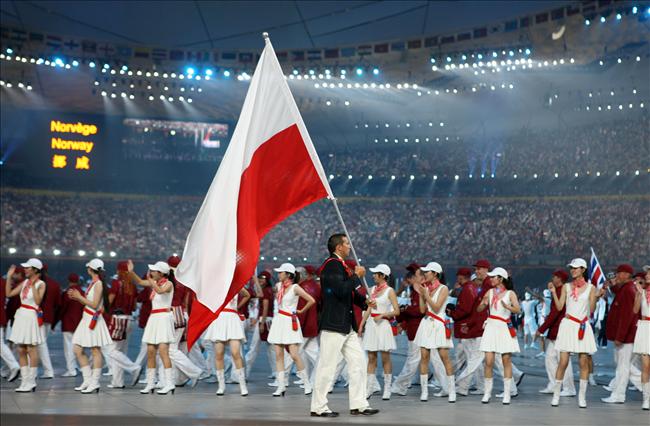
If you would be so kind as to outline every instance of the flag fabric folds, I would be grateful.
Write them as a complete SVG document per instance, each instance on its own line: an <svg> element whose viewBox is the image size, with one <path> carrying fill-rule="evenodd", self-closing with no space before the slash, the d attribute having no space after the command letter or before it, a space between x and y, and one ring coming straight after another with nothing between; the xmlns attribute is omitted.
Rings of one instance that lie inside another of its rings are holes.
<svg viewBox="0 0 650 426"><path fill-rule="evenodd" d="M196 294L188 324L187 343L191 346L225 306L240 290L253 275L258 262L261 239L277 224L298 210L320 199L333 196L318 156L285 79L271 43L268 39L251 81L239 119L226 152L187 238L181 262L176 271L177 280L193 290Z"/></svg>
<svg viewBox="0 0 650 426"><path fill-rule="evenodd" d="M597 258L593 248L591 248L591 258L590 258L588 274L590 282L597 288L601 288L606 281L606 279L600 264Z"/></svg>

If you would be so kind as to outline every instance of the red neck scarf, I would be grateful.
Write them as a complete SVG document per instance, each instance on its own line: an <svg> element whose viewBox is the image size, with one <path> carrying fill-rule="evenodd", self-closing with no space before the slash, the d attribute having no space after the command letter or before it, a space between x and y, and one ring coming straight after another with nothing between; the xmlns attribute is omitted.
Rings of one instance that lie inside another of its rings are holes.
<svg viewBox="0 0 650 426"><path fill-rule="evenodd" d="M374 287L371 295L372 299L376 299L377 295L387 288L388 286L386 282L379 284Z"/></svg>
<svg viewBox="0 0 650 426"><path fill-rule="evenodd" d="M577 301L579 296L578 294L578 290L586 285L586 280L582 277L580 277L572 281L571 286L571 297L576 301Z"/></svg>
<svg viewBox="0 0 650 426"><path fill-rule="evenodd" d="M292 281L287 279L282 282L278 291L277 298L278 304L281 304L285 293L288 287L294 283Z"/></svg>
<svg viewBox="0 0 650 426"><path fill-rule="evenodd" d="M505 288L497 286L493 288L492 304L491 302L492 308L493 310L497 310L498 302L502 299L504 294L505 294Z"/></svg>
<svg viewBox="0 0 650 426"><path fill-rule="evenodd" d="M441 284L439 280L437 279L436 279L432 282L428 281L423 284L426 287L430 294L432 294Z"/></svg>
<svg viewBox="0 0 650 426"><path fill-rule="evenodd" d="M24 280L27 282L23 285L22 293L21 291L21 298L23 299L27 299L29 290L33 287L37 279L38 278L34 278L32 279L28 279Z"/></svg>
<svg viewBox="0 0 650 426"><path fill-rule="evenodd" d="M154 284L159 287L160 287L164 285L168 280L164 277ZM152 287L150 295L150 300L152 301L156 295L156 294L158 294Z"/></svg>

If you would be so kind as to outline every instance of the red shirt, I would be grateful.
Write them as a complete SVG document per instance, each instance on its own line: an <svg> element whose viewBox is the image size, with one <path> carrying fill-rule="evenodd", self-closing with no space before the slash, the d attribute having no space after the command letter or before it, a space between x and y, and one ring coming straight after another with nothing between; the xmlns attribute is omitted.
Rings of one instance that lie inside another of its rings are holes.
<svg viewBox="0 0 650 426"><path fill-rule="evenodd" d="M110 308L110 315L114 314L117 310L121 311L125 315L131 315L136 308L137 290L133 284L124 283L118 279L111 281L111 287L109 291L109 296L114 295L115 297ZM130 289L131 294L128 294Z"/></svg>
<svg viewBox="0 0 650 426"><path fill-rule="evenodd" d="M397 319L401 323L401 327L406 330L407 337L409 341L413 341L420 323L425 314L420 313L419 294L411 288L410 303L405 309L401 311Z"/></svg>
<svg viewBox="0 0 650 426"><path fill-rule="evenodd" d="M612 291L615 295L607 317L606 330L606 338L611 341L618 341L624 343L634 343L639 314L634 314L633 309L634 301L636 292L634 283L631 281L624 284L611 287Z"/></svg>
<svg viewBox="0 0 650 426"><path fill-rule="evenodd" d="M7 321L10 321L13 325L13 320L16 312L20 306L21 303L19 294L10 298L9 298L6 304L6 313ZM11 288L14 289L22 283L22 281L17 283L12 281Z"/></svg>
<svg viewBox="0 0 650 426"><path fill-rule="evenodd" d="M187 287L177 282L174 287L174 292L171 303L171 307L177 306L181 306L185 309L184 301L185 303L185 297L187 293Z"/></svg>
<svg viewBox="0 0 650 426"><path fill-rule="evenodd" d="M272 287L270 285L266 285L262 290L263 296L260 300L259 309L259 315L261 318L263 311L263 300L268 300L269 302L268 307L267 318L273 318L274 300L274 296Z"/></svg>
<svg viewBox="0 0 650 426"><path fill-rule="evenodd" d="M46 291L40 306L43 312L43 318L44 322L52 326L56 325L56 319L58 307L61 300L61 289L59 284L55 280L48 276L45 277Z"/></svg>
<svg viewBox="0 0 650 426"><path fill-rule="evenodd" d="M461 339L479 338L482 334L482 321L478 327L474 323L477 303L478 295L478 291L472 281L467 281L462 287L457 299L457 303L455 309L449 312L449 316L454 320L454 337Z"/></svg>
<svg viewBox="0 0 650 426"><path fill-rule="evenodd" d="M486 277L477 292L477 297L472 311L472 316L470 321L471 325L470 333L480 338L483 334L483 325L487 319L489 315L489 309L487 308L480 312L477 311L477 308L481 302L482 299L489 290L493 288L489 277Z"/></svg>
<svg viewBox="0 0 650 426"><path fill-rule="evenodd" d="M321 290L320 285L313 280L307 280L299 284L301 288L314 298L316 303L305 312L304 312L298 316L302 331L303 337L309 338L318 336L318 309L321 299ZM300 298L297 307L298 310L302 309L307 303L304 299Z"/></svg>
<svg viewBox="0 0 650 426"><path fill-rule="evenodd" d="M356 322L357 323L357 327L361 327L360 326L362 319L363 313L362 309L355 304L353 302L353 310ZM366 286L361 286L357 291L358 294L365 298L367 295L367 291L365 287Z"/></svg>
<svg viewBox="0 0 650 426"><path fill-rule="evenodd" d="M138 324L140 328L145 328L147 322L151 312L152 308L152 304L150 299L151 287L145 287L138 293L137 298L137 302L140 302L141 304L139 317Z"/></svg>
<svg viewBox="0 0 650 426"><path fill-rule="evenodd" d="M61 321L63 332L74 332L82 317L84 305L83 305L77 301L70 299L67 292L63 292L61 297L59 314L59 318ZM67 289L75 289L83 294L82 288L78 285L74 284Z"/></svg>
<svg viewBox="0 0 650 426"><path fill-rule="evenodd" d="M6 327L7 323L6 306L6 283L4 279L0 277L0 327Z"/></svg>
<svg viewBox="0 0 650 426"><path fill-rule="evenodd" d="M549 313L544 322L539 326L538 331L541 335L548 329L547 339L552 340L556 340L560 324L565 315L566 309L566 303L562 310L558 311L553 298L551 298L551 308Z"/></svg>

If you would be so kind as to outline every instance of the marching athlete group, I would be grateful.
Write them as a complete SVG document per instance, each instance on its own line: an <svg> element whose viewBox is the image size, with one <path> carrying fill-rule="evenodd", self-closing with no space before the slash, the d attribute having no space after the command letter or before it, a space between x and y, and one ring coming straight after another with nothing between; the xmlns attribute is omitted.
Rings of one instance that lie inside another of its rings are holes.
<svg viewBox="0 0 650 426"><path fill-rule="evenodd" d="M227 383L238 383L241 396L249 395L246 381L259 350L267 349L276 396L285 396L292 367L305 394L312 394L311 415L327 417L337 415L327 407L327 395L339 378L349 384L352 414L375 414L366 401L377 392L387 401L393 393L405 396L419 370L420 401L428 401L431 378L440 390L433 395L455 403L459 395L482 394L482 403L492 402L495 368L503 380L502 404L510 404L523 375L512 363L512 354L520 352L513 316L522 310L509 272L501 267L492 267L486 259L476 261L473 268L459 268L454 288L447 287L442 265L436 262L408 265L405 278L397 291L389 285L392 270L384 263L370 269L374 283L367 294L360 282L366 270L347 259L346 239L340 235L329 243L330 257L318 270L285 263L276 268L277 284L268 270L258 274L228 304L204 333L199 344L188 351L184 333L194 294L173 277L180 260L177 256L149 265L145 276L136 275L132 261L118 262L116 278L109 282L102 259L92 259L85 265L89 283L83 291L78 274L69 274L67 290L61 294L58 284L46 276L46 265L34 258L10 268L1 289L1 352L7 380L21 379L16 392L35 392L39 362L43 367L43 379L54 376L47 348L47 333L61 321L66 369L63 377L75 377L79 369L83 381L74 389L85 394L99 392L104 359L112 376L110 388L124 388L124 372L129 373L134 387L144 372L142 393L173 394L178 385L194 386L201 380L216 375L217 395L225 395ZM551 395L550 405L559 406L561 396L576 396L569 355L576 354L579 362L578 407L587 407L587 387L594 383L592 355L598 350L590 319L599 300L614 297L607 318L607 338L615 344L616 375L606 388L611 392L605 403L624 403L629 381L643 393L642 409L650 410L650 266L635 276L631 265L618 266L615 279L598 289L586 279L587 262L576 257L564 269L556 270L547 286L550 308L532 334L545 337L545 365L550 382L539 392ZM393 378L391 352L397 348L395 336L403 330L408 338L407 358L401 371ZM140 354L134 362L126 356L126 349L139 303L139 326L144 329ZM380 359L383 373L383 390L376 373ZM245 352L247 333L251 339Z"/></svg>

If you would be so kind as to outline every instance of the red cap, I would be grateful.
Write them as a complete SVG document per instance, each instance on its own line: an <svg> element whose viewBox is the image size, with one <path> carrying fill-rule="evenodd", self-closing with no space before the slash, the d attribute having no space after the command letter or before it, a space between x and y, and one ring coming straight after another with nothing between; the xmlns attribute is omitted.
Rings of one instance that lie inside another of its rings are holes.
<svg viewBox="0 0 650 426"><path fill-rule="evenodd" d="M566 283L567 282L569 278L569 274L565 271L560 269L555 271L551 274L557 277L564 283Z"/></svg>
<svg viewBox="0 0 650 426"><path fill-rule="evenodd" d="M622 272L626 272L632 275L634 274L634 270L632 266L628 264L622 264L618 266L616 271L617 273Z"/></svg>
<svg viewBox="0 0 650 426"><path fill-rule="evenodd" d="M485 259L478 259L473 266L477 268L484 268L491 269L491 265L489 261Z"/></svg>
<svg viewBox="0 0 650 426"><path fill-rule="evenodd" d="M406 266L406 269L410 272L415 273L418 269L422 268L420 267L422 266L415 262L413 262Z"/></svg>
<svg viewBox="0 0 650 426"><path fill-rule="evenodd" d="M117 271L120 272L127 272L128 270L128 262L126 261L119 261L117 265Z"/></svg>
<svg viewBox="0 0 650 426"><path fill-rule="evenodd" d="M182 259L178 256L175 255L171 256L167 259L167 264L172 268L176 268L179 264L181 260Z"/></svg>
<svg viewBox="0 0 650 426"><path fill-rule="evenodd" d="M68 281L74 283L78 283L80 278L78 274L74 273L70 273L68 276Z"/></svg>
<svg viewBox="0 0 650 426"><path fill-rule="evenodd" d="M645 278L645 274L647 273L644 272L639 272L634 276L637 278L645 279L643 278Z"/></svg>
<svg viewBox="0 0 650 426"><path fill-rule="evenodd" d="M262 272L258 274L258 277L262 277L266 278L267 282L267 283L271 284L272 276L270 272L266 271L262 271Z"/></svg>
<svg viewBox="0 0 650 426"><path fill-rule="evenodd" d="M25 273L25 269L21 265L17 265L14 273L20 273L24 275Z"/></svg>
<svg viewBox="0 0 650 426"><path fill-rule="evenodd" d="M459 268L456 274L458 276L462 276L471 277L472 273L472 271L470 268L462 267L464 268Z"/></svg>
<svg viewBox="0 0 650 426"><path fill-rule="evenodd" d="M309 275L313 275L316 274L316 268L312 265L305 265L304 267L306 271Z"/></svg>
<svg viewBox="0 0 650 426"><path fill-rule="evenodd" d="M357 262L355 260L351 259L347 259L346 261L345 259L345 263L349 268L353 269L357 266Z"/></svg>

